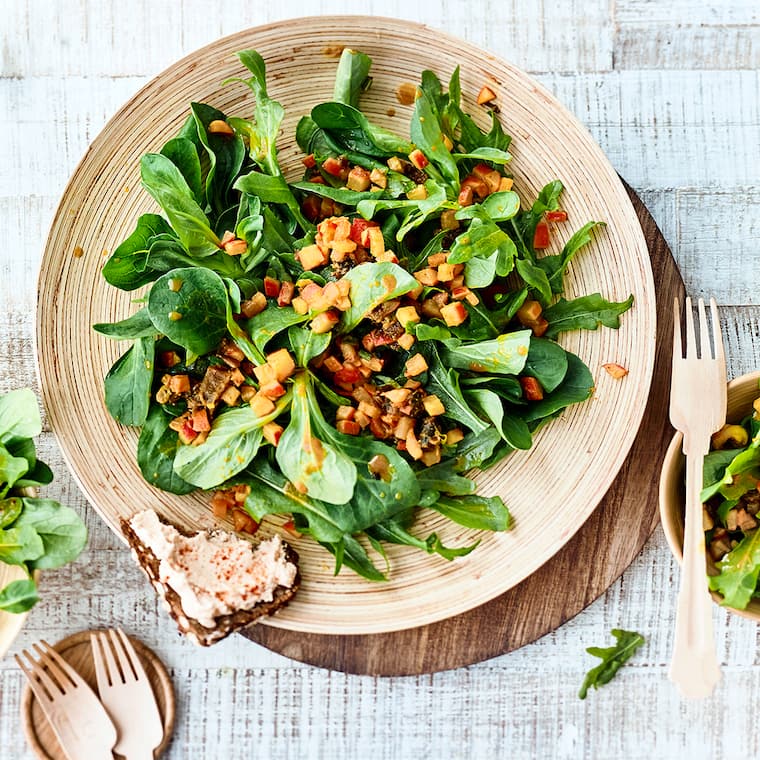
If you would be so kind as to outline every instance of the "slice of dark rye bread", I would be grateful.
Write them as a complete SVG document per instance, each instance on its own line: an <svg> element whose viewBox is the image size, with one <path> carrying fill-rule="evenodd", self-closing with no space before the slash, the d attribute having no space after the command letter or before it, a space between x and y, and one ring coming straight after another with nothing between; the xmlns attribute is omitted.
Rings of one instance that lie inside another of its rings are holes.
<svg viewBox="0 0 760 760"><path fill-rule="evenodd" d="M298 569L298 555L286 542L282 541L286 560L295 565L297 570L292 587L278 586L274 592L272 601L259 603L249 610L240 610L215 618L215 626L210 628L203 625L197 620L187 616L183 610L180 597L175 590L161 581L159 573L160 562L153 552L140 540L127 519L121 519L121 528L135 558L148 577L158 594L163 600L169 612L176 622L180 631L196 644L203 646L208 646L221 640L233 632L252 624L265 615L271 615L287 604L299 588L301 579ZM162 517L158 517L162 523L173 526L177 531L186 537L196 535L192 531L188 531Z"/></svg>

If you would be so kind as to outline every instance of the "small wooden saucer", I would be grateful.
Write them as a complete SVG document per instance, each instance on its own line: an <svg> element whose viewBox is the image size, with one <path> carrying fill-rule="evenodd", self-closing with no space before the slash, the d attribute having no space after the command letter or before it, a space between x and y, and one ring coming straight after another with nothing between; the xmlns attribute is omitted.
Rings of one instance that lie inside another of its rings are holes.
<svg viewBox="0 0 760 760"><path fill-rule="evenodd" d="M174 728L175 714L175 697L172 682L164 665L154 652L134 637L129 637L141 661L152 686L161 715L164 727L164 738L154 754L156 758L160 757L169 745ZM22 698L21 715L27 740L30 746L42 760L59 760L65 756L48 721L27 684ZM77 632L52 646L72 665L97 694L96 678L90 643L90 635L93 631Z"/></svg>

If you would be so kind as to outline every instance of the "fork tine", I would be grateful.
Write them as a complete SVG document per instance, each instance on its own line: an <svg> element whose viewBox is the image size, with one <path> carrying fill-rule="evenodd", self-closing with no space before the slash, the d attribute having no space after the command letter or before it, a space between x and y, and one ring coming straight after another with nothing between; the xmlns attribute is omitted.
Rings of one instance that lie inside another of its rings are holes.
<svg viewBox="0 0 760 760"><path fill-rule="evenodd" d="M39 658L41 665L45 666L57 682L63 694L73 685L62 668L58 665L50 655L48 651L35 642L32 646Z"/></svg>
<svg viewBox="0 0 760 760"><path fill-rule="evenodd" d="M674 327L673 346L673 359L681 359L683 356L682 350L681 327L681 309L679 300L676 296L674 299L674 314L673 323Z"/></svg>
<svg viewBox="0 0 760 760"><path fill-rule="evenodd" d="M120 627L117 632L122 641L124 650L128 656L129 662L137 680L139 680L141 676L145 676L145 671L132 643Z"/></svg>
<svg viewBox="0 0 760 760"><path fill-rule="evenodd" d="M712 352L704 299L700 298L698 301L698 305L700 341L700 357L703 359L710 359L714 357Z"/></svg>
<svg viewBox="0 0 760 760"><path fill-rule="evenodd" d="M692 302L691 297L687 297L685 301L686 335L686 358L697 358L697 346Z"/></svg>
<svg viewBox="0 0 760 760"><path fill-rule="evenodd" d="M99 639L93 631L90 635L90 640L93 659L96 675L96 680L99 692L102 693L104 689L108 688L109 684L108 676L104 662L104 657Z"/></svg>
<svg viewBox="0 0 760 760"><path fill-rule="evenodd" d="M121 677L112 652L107 636L105 632L98 632L97 636L104 655L105 668L109 682L112 685L120 681Z"/></svg>
<svg viewBox="0 0 760 760"><path fill-rule="evenodd" d="M137 675L135 670L129 660L122 642L117 635L117 632L111 628L108 632L115 652L118 658L124 682L133 680L137 680Z"/></svg>
<svg viewBox="0 0 760 760"><path fill-rule="evenodd" d="M45 647L45 650L50 659L64 672L75 687L85 685L84 681L77 671L45 640L41 640L41 644Z"/></svg>
<svg viewBox="0 0 760 760"><path fill-rule="evenodd" d="M33 680L39 680L48 692L51 701L62 694L62 689L58 686L44 669L43 664L37 661L28 650L23 650L22 653L28 660L32 667Z"/></svg>
<svg viewBox="0 0 760 760"><path fill-rule="evenodd" d="M35 676L35 671L31 670L17 653L14 658L26 677L30 688L35 696L43 706L48 706L52 704L52 700L51 696L42 685L37 680ZM33 662L34 661L25 649L21 652Z"/></svg>
<svg viewBox="0 0 760 760"><path fill-rule="evenodd" d="M715 298L710 298L710 304L712 325L714 352L715 359L722 363L725 359L722 332L720 328L720 322L717 304Z"/></svg>

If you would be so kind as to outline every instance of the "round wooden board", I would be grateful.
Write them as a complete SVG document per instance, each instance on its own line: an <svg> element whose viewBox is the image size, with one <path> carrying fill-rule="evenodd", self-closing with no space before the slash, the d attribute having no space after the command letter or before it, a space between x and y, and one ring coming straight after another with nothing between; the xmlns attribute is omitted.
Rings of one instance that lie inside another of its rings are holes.
<svg viewBox="0 0 760 760"><path fill-rule="evenodd" d="M194 530L215 525L206 494L175 496L147 486L135 460L137 430L119 426L107 413L102 399L103 376L127 346L93 332L92 323L120 320L138 309L132 301L139 292L125 293L107 285L100 273L105 256L130 234L140 213L157 210L148 193L140 189L140 155L158 150L186 121L189 100L208 102L226 113L248 115L253 105L250 91L238 81L222 87L221 82L246 73L234 52L255 47L266 61L270 95L281 100L286 112L278 145L285 175L295 178L304 170L292 139L298 118L333 92L337 52L347 44L373 57L373 86L361 99L369 118L404 134L408 129L413 107L400 105L395 96L400 84L419 80L422 69L433 68L445 81L459 65L465 107L484 128L491 116L473 101L485 81L496 89L506 130L515 137L510 147L516 189L524 203L532 202L545 184L559 177L566 188L561 201L570 221L553 229L549 254L558 254L574 230L590 219L607 222L584 254L574 259L564 281L566 298L598 292L617 302L634 294L637 306L625 315L618 330L563 332L560 343L592 367L597 390L594 402L574 405L536 433L532 450L516 453L475 478L481 496L501 495L510 507L515 527L509 532L481 532L458 526L434 510L421 511L414 530L420 536L436 533L446 545L461 546L480 540L477 551L451 562L407 546L387 546L392 571L386 584L370 583L347 569L334 576L332 558L311 538L294 539L304 581L297 597L270 624L274 627L319 634L375 634L428 624L477 607L524 580L556 553L588 518L613 481L631 445L646 405L655 349L655 293L645 239L618 176L586 129L550 94L524 72L466 42L421 25L399 20L349 16L298 19L243 31L217 41L171 66L137 93L96 138L71 179L53 221L40 272L37 320L37 348L41 386L50 424L81 488L106 522L118 532L120 519L153 507L170 520ZM599 368L607 361L625 362L631 369L626 382L617 382ZM279 530L284 519L265 520L262 537Z"/></svg>
<svg viewBox="0 0 760 760"><path fill-rule="evenodd" d="M615 481L594 513L563 549L523 582L492 601L466 613L429 625L386 634L333 636L298 633L259 625L245 630L244 635L271 650L309 664L351 673L375 675L415 675L462 667L513 651L558 628L605 592L637 556L658 522L658 477L663 457L673 433L668 421L671 348L669 315L674 296L684 297L684 284L664 237L641 200L627 187L647 241L657 290L658 341L650 397L637 437Z"/></svg>
<svg viewBox="0 0 760 760"><path fill-rule="evenodd" d="M154 753L154 757L159 758L167 748L171 740L175 719L175 697L172 682L164 665L154 652L136 638L129 636L141 661L152 686L161 715L164 727L164 737L161 744ZM27 740L37 756L43 760L59 760L65 756L45 716L27 684L22 698L21 715ZM97 689L94 665L91 652L90 635L93 631L88 630L76 633L58 642L54 647L68 663L72 665L97 694Z"/></svg>

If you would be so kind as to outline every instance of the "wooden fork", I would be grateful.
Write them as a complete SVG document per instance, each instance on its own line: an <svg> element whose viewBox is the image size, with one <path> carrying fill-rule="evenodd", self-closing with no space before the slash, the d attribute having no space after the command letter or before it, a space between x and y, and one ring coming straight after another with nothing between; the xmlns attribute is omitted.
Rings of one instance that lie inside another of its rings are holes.
<svg viewBox="0 0 760 760"><path fill-rule="evenodd" d="M91 633L91 645L100 699L117 727L118 739L114 751L130 760L145 760L154 757L154 750L161 743L164 733L163 725L152 687L133 646L123 631L111 629L107 632Z"/></svg>
<svg viewBox="0 0 760 760"><path fill-rule="evenodd" d="M69 760L112 760L112 749L116 741L116 731L102 704L89 686L73 668L46 642L42 640L41 645L34 644L33 648L38 656L37 661L27 649L21 652L27 663L15 654L16 662L25 674L35 698L46 716Z"/></svg>
<svg viewBox="0 0 760 760"><path fill-rule="evenodd" d="M684 697L703 698L710 694L721 677L715 649L712 618L712 602L707 585L705 543L700 495L703 478L703 458L709 452L710 436L725 424L727 399L725 359L717 307L714 299L710 300L713 346L712 350L704 301L699 298L699 344L696 335L691 299L687 297L685 305L686 331L686 355L682 353L680 306L677 298L674 304L674 332L670 408L670 421L683 435L683 452L686 458L686 494L683 556L672 659L669 676Z"/></svg>

